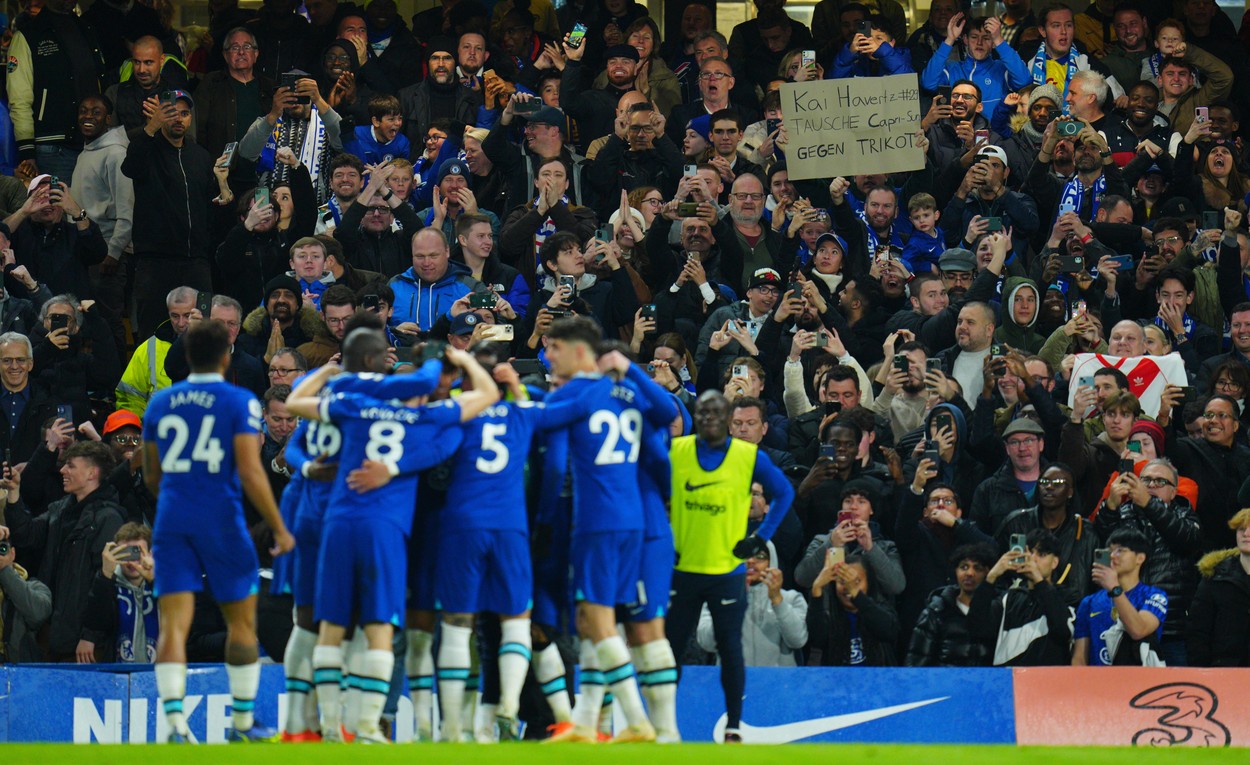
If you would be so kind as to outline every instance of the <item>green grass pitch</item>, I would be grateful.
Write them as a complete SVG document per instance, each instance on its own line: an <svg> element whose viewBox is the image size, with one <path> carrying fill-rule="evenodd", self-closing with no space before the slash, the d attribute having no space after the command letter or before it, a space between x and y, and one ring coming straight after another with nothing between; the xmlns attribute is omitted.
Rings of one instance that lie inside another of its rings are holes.
<svg viewBox="0 0 1250 765"><path fill-rule="evenodd" d="M173 747L161 746L103 746L35 744L0 745L0 754L9 762L38 762L145 765L151 763L186 765L284 765L349 765L357 762L372 765L421 763L425 765L564 765L637 765L641 759L649 765L689 765L693 762L714 762L718 765L798 765L837 762L865 765L920 765L927 763L958 763L962 765L999 765L1003 764L1050 765L1067 762L1145 765L1156 763L1246 763L1246 751L1239 749L1199 750L1193 749L1071 748L947 745L835 745L805 744L729 747L710 744L598 746L573 745L551 746L523 743L503 745L408 744L383 747L308 745L236 745L225 751L226 745Z"/></svg>

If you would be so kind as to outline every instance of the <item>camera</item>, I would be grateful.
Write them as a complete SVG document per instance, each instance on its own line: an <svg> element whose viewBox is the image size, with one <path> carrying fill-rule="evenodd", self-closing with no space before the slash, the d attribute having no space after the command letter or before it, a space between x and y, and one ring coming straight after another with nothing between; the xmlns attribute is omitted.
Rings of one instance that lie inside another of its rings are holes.
<svg viewBox="0 0 1250 765"><path fill-rule="evenodd" d="M4 540L0 540L0 557L6 556L11 552L12 547L9 541L6 539Z"/></svg>

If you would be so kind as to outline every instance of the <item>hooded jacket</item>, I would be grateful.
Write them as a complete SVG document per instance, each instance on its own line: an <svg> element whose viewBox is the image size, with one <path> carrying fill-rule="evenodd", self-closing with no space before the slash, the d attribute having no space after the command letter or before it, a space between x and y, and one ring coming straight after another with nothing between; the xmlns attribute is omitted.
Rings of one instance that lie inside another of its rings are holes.
<svg viewBox="0 0 1250 765"><path fill-rule="evenodd" d="M985 467L968 452L970 435L963 408L952 403L942 403L932 408L927 415L919 437L929 440L933 421L939 414L948 414L952 419L956 437L953 457L949 462L945 461L938 468L937 480L952 485L961 498L966 498L970 502L976 488L985 477ZM907 460L904 469L905 474L912 475L917 461ZM900 444L909 442L913 443L909 437L905 437Z"/></svg>
<svg viewBox="0 0 1250 765"><path fill-rule="evenodd" d="M436 282L428 282L417 275L415 269L411 267L389 281L395 297L390 325L394 326L406 322L416 323L422 332L427 332L441 316L450 316L451 305L457 300L474 291L478 283L472 276L467 266L450 260L444 273Z"/></svg>
<svg viewBox="0 0 1250 765"><path fill-rule="evenodd" d="M132 180L122 173L121 167L126 155L129 142L124 128L114 126L94 141L85 144L76 161L72 181L72 192L92 221L96 222L107 245L107 257L119 261L123 252L130 244L134 210L134 192Z"/></svg>
<svg viewBox="0 0 1250 765"><path fill-rule="evenodd" d="M1187 616L1187 659L1193 667L1250 667L1250 577L1242 563L1238 550L1234 548L1211 552L1200 560L1197 567L1202 577Z"/></svg>
<svg viewBox="0 0 1250 765"><path fill-rule="evenodd" d="M176 336L172 324L167 320L159 325L155 333L136 348L117 385L116 392L117 408L132 412L142 418L149 400L154 393L171 385L171 381L165 370L165 359Z"/></svg>
<svg viewBox="0 0 1250 765"><path fill-rule="evenodd" d="M807 612L808 604L802 593L793 590L783 589L781 602L774 606L769 596L767 584L757 582L747 588L748 603L742 627L743 654L746 666L789 667L798 666L799 653L808 642ZM704 603L697 628L696 637L700 647L709 652L716 653L717 648L712 617L708 606ZM778 558L773 542L767 541L770 557L769 568L778 568Z"/></svg>
<svg viewBox="0 0 1250 765"><path fill-rule="evenodd" d="M208 238L202 233L209 231L209 212L218 185L212 171L212 161L204 147L187 139L180 148L170 143L161 132L151 137L141 130L129 144L121 171L134 182L135 202L133 238L135 256L179 261L189 258L208 258Z"/></svg>
<svg viewBox="0 0 1250 765"><path fill-rule="evenodd" d="M991 56L979 61L968 55L962 58L951 59L953 48L943 40L922 71L920 79L920 87L932 93L940 86L948 86L965 79L971 81L980 89L984 114L993 114L995 107L1008 90L1018 90L1031 82L1031 76L1025 64L1013 48L1005 41L994 48L993 52L997 57Z"/></svg>
<svg viewBox="0 0 1250 765"><path fill-rule="evenodd" d="M6 515L15 545L42 548L40 580L46 583L53 594L53 605L47 648L54 658L72 654L80 638L81 625L95 571L99 568L101 552L124 522L124 510L117 502L117 491L106 482L80 501L73 495L67 495L49 504L45 513L33 518L23 502L10 505Z"/></svg>
<svg viewBox="0 0 1250 765"><path fill-rule="evenodd" d="M1036 283L1027 278L1016 276L1008 276L1004 285L998 326L994 335L995 342L1003 343L1028 355L1034 355L1040 350L1046 338L1034 331L1040 313L1043 296ZM1036 297L1036 301L1032 318L1027 325L1018 324L1014 318L1013 302L1018 292L1030 288Z"/></svg>
<svg viewBox="0 0 1250 765"><path fill-rule="evenodd" d="M263 306L252 310L244 319L240 334L236 340L236 344L250 355L258 359L265 359L272 323L267 308ZM324 325L318 312L310 305L301 304L294 323L283 331L283 340L286 347L297 348L313 339L319 331L323 331Z"/></svg>

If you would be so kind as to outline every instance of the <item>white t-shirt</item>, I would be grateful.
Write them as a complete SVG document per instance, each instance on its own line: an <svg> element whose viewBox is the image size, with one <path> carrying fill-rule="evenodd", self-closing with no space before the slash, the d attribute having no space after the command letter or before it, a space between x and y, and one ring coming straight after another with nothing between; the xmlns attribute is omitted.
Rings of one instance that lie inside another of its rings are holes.
<svg viewBox="0 0 1250 765"><path fill-rule="evenodd" d="M977 352L962 351L956 358L953 368L953 376L960 384L963 396L970 409L974 410L984 385L983 368L984 361L991 351L987 346L984 350Z"/></svg>

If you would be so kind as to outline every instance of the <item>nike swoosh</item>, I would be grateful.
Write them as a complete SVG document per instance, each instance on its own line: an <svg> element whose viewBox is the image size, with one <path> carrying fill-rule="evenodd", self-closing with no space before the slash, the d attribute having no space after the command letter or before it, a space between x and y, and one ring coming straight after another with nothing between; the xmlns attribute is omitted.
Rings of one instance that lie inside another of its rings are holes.
<svg viewBox="0 0 1250 765"><path fill-rule="evenodd" d="M948 696L892 706L771 726L753 726L741 721L739 729L745 740L750 743L788 743L884 718L943 701L948 700ZM727 715L722 715L714 727L713 740L720 741L727 723Z"/></svg>
<svg viewBox="0 0 1250 765"><path fill-rule="evenodd" d="M721 605L731 605L737 602L736 599L728 599L730 600L723 599L720 600Z"/></svg>
<svg viewBox="0 0 1250 765"><path fill-rule="evenodd" d="M699 484L692 484L687 480L685 484L685 491L693 491L713 485L719 483L719 481L715 481L707 483Z"/></svg>
<svg viewBox="0 0 1250 765"><path fill-rule="evenodd" d="M1091 612L1089 615L1090 619L1101 614L1103 612Z"/></svg>

